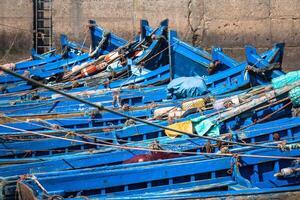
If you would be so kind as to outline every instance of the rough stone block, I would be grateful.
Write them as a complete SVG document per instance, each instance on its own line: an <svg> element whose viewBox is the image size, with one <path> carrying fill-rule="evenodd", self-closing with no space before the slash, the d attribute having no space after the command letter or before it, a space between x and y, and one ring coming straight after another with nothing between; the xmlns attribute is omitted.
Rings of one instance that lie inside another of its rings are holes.
<svg viewBox="0 0 300 200"><path fill-rule="evenodd" d="M272 41L275 42L285 42L287 46L295 46L300 45L300 38L299 34L300 24L300 19L295 20L291 19L272 19L271 21L271 25Z"/></svg>
<svg viewBox="0 0 300 200"><path fill-rule="evenodd" d="M205 6L205 17L208 19L261 19L268 18L269 16L269 0L212 0L214 1L209 0L205 0L204 2Z"/></svg>
<svg viewBox="0 0 300 200"><path fill-rule="evenodd" d="M258 47L263 47L271 45L270 22L267 18L266 20L249 20L237 21L235 22L231 20L213 20L205 22L204 39L204 44L209 45L220 45L226 47L242 47L247 44L252 44Z"/></svg>
<svg viewBox="0 0 300 200"><path fill-rule="evenodd" d="M294 42L293 46L298 46L299 48L300 44L300 19L295 19L293 20L294 24L293 28L294 32L293 31Z"/></svg>
<svg viewBox="0 0 300 200"><path fill-rule="evenodd" d="M286 47L285 49L283 61L283 68L285 71L300 70L300 64L299 66L300 60L299 56L300 48L300 47Z"/></svg>
<svg viewBox="0 0 300 200"><path fill-rule="evenodd" d="M300 1L298 0L270 0L270 16L273 18L300 18Z"/></svg>
<svg viewBox="0 0 300 200"><path fill-rule="evenodd" d="M152 1L146 0L135 1L134 7L135 25L135 29L137 29L139 25L139 19L148 19L149 23L153 26L157 26L162 20L167 18L170 20L169 23L170 28L177 30L183 36L188 29L188 11L189 1L187 0L163 1L165 0Z"/></svg>
<svg viewBox="0 0 300 200"><path fill-rule="evenodd" d="M32 12L33 8L32 7L32 1L28 0L0 0L0 24L1 22L0 31L0 46L2 51L6 51L12 44L11 52L18 52L27 51L31 48L32 42L32 21L33 17Z"/></svg>
<svg viewBox="0 0 300 200"><path fill-rule="evenodd" d="M72 6L72 2L75 2L76 0L75 1L69 0L64 0L63 2L61 1L56 1L54 0L52 6L53 4L53 18L67 18L72 17L70 11Z"/></svg>
<svg viewBox="0 0 300 200"><path fill-rule="evenodd" d="M245 49L243 48L233 47L235 48L223 48L223 52L227 55L231 57L240 62L246 61L245 60L246 58L245 53Z"/></svg>
<svg viewBox="0 0 300 200"><path fill-rule="evenodd" d="M6 50L12 45L11 50L16 52L25 51L29 51L31 47L32 43L32 23L30 19L30 21L26 18L1 18L0 16L0 23L2 24L6 24L11 26L13 27L1 26L0 27L0 45L1 49ZM12 28L15 27L17 28Z"/></svg>
<svg viewBox="0 0 300 200"><path fill-rule="evenodd" d="M28 20L32 20L33 9L32 2L31 0L1 0L0 3L0 17L11 18L27 18Z"/></svg>
<svg viewBox="0 0 300 200"><path fill-rule="evenodd" d="M128 40L133 34L128 35L128 32L132 33L132 26L133 22L132 11L132 1L128 0L124 1L120 0L116 1L84 0L86 1L77 0L71 1L69 0L63 3L58 3L54 6L57 11L53 20L56 21L55 30L58 32L72 32L75 37L80 37L81 40L82 31L84 31L84 27L87 23L88 19L97 19L97 24L102 26L109 31L113 31L117 33L121 36L126 36ZM65 11L68 15L63 16ZM64 4L61 9L60 4ZM68 25L69 27L64 26Z"/></svg>

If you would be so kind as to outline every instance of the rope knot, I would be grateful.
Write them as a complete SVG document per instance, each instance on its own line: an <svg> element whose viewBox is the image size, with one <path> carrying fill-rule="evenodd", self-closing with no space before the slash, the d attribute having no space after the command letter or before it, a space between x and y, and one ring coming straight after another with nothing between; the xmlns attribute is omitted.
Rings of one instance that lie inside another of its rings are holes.
<svg viewBox="0 0 300 200"><path fill-rule="evenodd" d="M127 103L123 105L122 108L123 111L129 111L130 109L130 107Z"/></svg>
<svg viewBox="0 0 300 200"><path fill-rule="evenodd" d="M273 140L275 141L279 141L280 140L280 136L279 133L274 133L273 136Z"/></svg>
<svg viewBox="0 0 300 200"><path fill-rule="evenodd" d="M73 81L72 84L71 88L72 87L73 88L77 88L80 84L79 85L78 81Z"/></svg>
<svg viewBox="0 0 300 200"><path fill-rule="evenodd" d="M7 90L7 86L1 85L0 87L0 91L1 93L5 93Z"/></svg>
<svg viewBox="0 0 300 200"><path fill-rule="evenodd" d="M212 62L208 65L208 74L211 75L215 73L217 69L221 64L222 63L218 60L216 60Z"/></svg>
<svg viewBox="0 0 300 200"><path fill-rule="evenodd" d="M112 94L112 99L113 97L112 103L114 107L121 107L120 92L118 91L114 91Z"/></svg>
<svg viewBox="0 0 300 200"><path fill-rule="evenodd" d="M240 161L240 156L237 154L233 154L233 158L235 159L235 163L236 167L241 167L242 165Z"/></svg>
<svg viewBox="0 0 300 200"><path fill-rule="evenodd" d="M155 140L149 145L149 149L154 150L163 150L163 149L160 145L159 141Z"/></svg>
<svg viewBox="0 0 300 200"><path fill-rule="evenodd" d="M24 174L26 175L20 175L18 181L22 181L27 179L28 177L28 175Z"/></svg>
<svg viewBox="0 0 300 200"><path fill-rule="evenodd" d="M131 119L127 119L129 120L126 120L124 124L125 126L126 127L131 126L136 124L137 123L133 120Z"/></svg>
<svg viewBox="0 0 300 200"><path fill-rule="evenodd" d="M222 154L226 154L230 153L229 148L226 146L222 146L220 149L220 150Z"/></svg>
<svg viewBox="0 0 300 200"><path fill-rule="evenodd" d="M205 143L204 147L206 151L206 153L211 153L212 151L213 146L210 141L209 139L206 144Z"/></svg>
<svg viewBox="0 0 300 200"><path fill-rule="evenodd" d="M157 107L157 104L155 102L151 102L149 106L149 108L153 108Z"/></svg>
<svg viewBox="0 0 300 200"><path fill-rule="evenodd" d="M240 161L240 156L236 153L232 155L231 166L231 167L228 171L227 169L227 173L230 175L232 174L234 170L234 166L238 167L237 168L242 166L241 162Z"/></svg>
<svg viewBox="0 0 300 200"><path fill-rule="evenodd" d="M57 124L56 124L52 124L49 126L53 129L54 129L58 130L63 128L59 125Z"/></svg>
<svg viewBox="0 0 300 200"><path fill-rule="evenodd" d="M289 151L292 149L288 146L287 145L287 141L285 140L281 142L278 144L279 149L282 151Z"/></svg>
<svg viewBox="0 0 300 200"><path fill-rule="evenodd" d="M68 134L65 135L66 138L74 138L76 135L74 132L70 131L66 133Z"/></svg>

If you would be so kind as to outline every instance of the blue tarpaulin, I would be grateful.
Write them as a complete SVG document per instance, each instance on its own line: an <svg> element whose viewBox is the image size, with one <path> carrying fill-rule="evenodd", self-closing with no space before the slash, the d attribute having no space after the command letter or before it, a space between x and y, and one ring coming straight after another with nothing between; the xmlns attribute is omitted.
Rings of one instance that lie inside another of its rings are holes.
<svg viewBox="0 0 300 200"><path fill-rule="evenodd" d="M207 93L207 87L202 77L181 77L171 81L168 85L167 90L169 98L170 97L183 98L192 97L196 97Z"/></svg>

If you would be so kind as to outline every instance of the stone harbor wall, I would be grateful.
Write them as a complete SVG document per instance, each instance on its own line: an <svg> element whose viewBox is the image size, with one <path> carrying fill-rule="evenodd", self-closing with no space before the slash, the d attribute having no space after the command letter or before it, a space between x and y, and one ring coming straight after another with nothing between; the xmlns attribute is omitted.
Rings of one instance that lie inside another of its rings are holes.
<svg viewBox="0 0 300 200"><path fill-rule="evenodd" d="M123 37L129 39L137 33L140 19L147 19L152 26L157 26L161 20L168 18L170 23L170 28L178 31L180 37L184 40L207 49L213 46L222 46L228 54L235 57L239 60L244 59L243 54L243 47L247 44L251 44L262 50L272 46L276 42L286 42L286 48L284 60L285 70L300 69L300 67L296 64L300 63L300 0L53 0L53 17L55 41L58 41L60 33L65 33L74 38L78 38L78 41L82 41L85 36L85 32L88 19L95 19L99 25L110 31L114 32ZM18 54L26 53L32 44L32 36L31 32L32 26L32 0L0 0L0 51L3 55L11 46L11 52Z"/></svg>

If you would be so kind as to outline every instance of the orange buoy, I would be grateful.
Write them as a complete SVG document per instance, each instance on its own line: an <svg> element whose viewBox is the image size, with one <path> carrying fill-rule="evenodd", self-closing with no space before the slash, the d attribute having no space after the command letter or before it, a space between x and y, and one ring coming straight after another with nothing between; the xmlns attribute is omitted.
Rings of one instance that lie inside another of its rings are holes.
<svg viewBox="0 0 300 200"><path fill-rule="evenodd" d="M142 55L143 53L143 51L139 50L138 50L134 52L132 57L137 57Z"/></svg>
<svg viewBox="0 0 300 200"><path fill-rule="evenodd" d="M106 61L104 62L109 62L117 58L118 58L119 54L118 52L113 52L109 53L109 54L105 56L104 60Z"/></svg>
<svg viewBox="0 0 300 200"><path fill-rule="evenodd" d="M88 67L81 70L81 77L84 77L91 76L103 70L107 65L108 64L104 62L98 65L91 65Z"/></svg>
<svg viewBox="0 0 300 200"><path fill-rule="evenodd" d="M82 70L81 71L81 77L85 77L93 75L97 73L97 71L98 71L96 66L94 65L90 65L89 67L85 68Z"/></svg>

